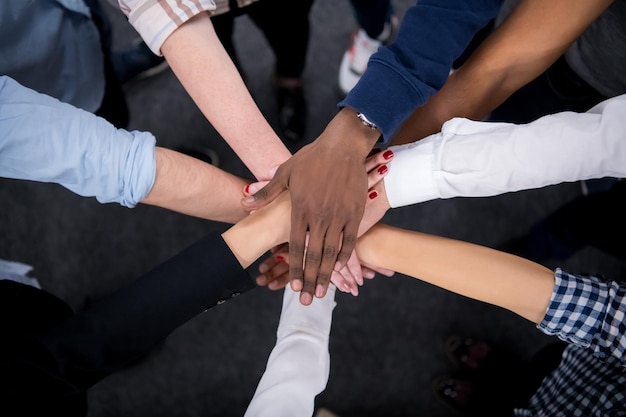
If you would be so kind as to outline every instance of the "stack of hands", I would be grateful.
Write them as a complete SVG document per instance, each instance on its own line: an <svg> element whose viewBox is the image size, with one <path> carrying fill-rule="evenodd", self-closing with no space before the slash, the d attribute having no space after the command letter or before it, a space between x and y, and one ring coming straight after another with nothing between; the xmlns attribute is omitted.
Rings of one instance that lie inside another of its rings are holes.
<svg viewBox="0 0 626 417"><path fill-rule="evenodd" d="M329 279L320 266L317 270L317 276L307 273L305 269L312 265L320 265L320 255L313 256L309 250L309 234L307 230L304 251L300 257L304 262L293 262L294 256L293 244L286 242L272 248L271 255L259 265L260 275L255 279L258 285L267 287L272 290L280 290L290 283L293 290L301 292L300 302L308 306L312 301L314 296L319 298L324 297L331 281L341 291L357 296L360 288L364 283L364 279L373 279L376 273L392 277L394 271L362 263L359 259L354 248L356 242L352 242L348 260L344 263L333 259L333 266ZM374 149L364 163L367 174L367 192L364 196L364 213L358 228L357 237L362 235L381 219L390 207L386 194L383 180L389 169L387 165L393 158L393 151ZM244 188L244 204L254 207L252 211L261 206L253 196L265 188L269 181L251 183ZM293 217L302 222L302 214L293 210L291 228L293 228ZM334 253L341 252L342 240L338 242L339 251L330 251ZM267 197L264 204L270 201L268 193L259 193ZM290 234L293 238L293 229Z"/></svg>

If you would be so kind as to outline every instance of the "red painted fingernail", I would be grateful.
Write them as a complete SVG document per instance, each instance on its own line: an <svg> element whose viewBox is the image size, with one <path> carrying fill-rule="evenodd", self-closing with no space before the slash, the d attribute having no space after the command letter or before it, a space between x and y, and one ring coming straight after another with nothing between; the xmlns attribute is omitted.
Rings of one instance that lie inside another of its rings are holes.
<svg viewBox="0 0 626 417"><path fill-rule="evenodd" d="M249 194L249 190L250 184L247 184L244 189L245 193L248 194Z"/></svg>
<svg viewBox="0 0 626 417"><path fill-rule="evenodd" d="M383 153L383 155L384 159L388 160L389 159L394 155L393 152L394 151L388 150Z"/></svg>
<svg viewBox="0 0 626 417"><path fill-rule="evenodd" d="M382 166L378 168L378 173L381 175L385 174L388 170L388 167L385 165Z"/></svg>
<svg viewBox="0 0 626 417"><path fill-rule="evenodd" d="M368 197L371 199L375 199L378 195L379 194L375 191L371 191L373 192L369 193Z"/></svg>
<svg viewBox="0 0 626 417"><path fill-rule="evenodd" d="M282 256L280 255L275 258L280 262L285 262L285 258Z"/></svg>

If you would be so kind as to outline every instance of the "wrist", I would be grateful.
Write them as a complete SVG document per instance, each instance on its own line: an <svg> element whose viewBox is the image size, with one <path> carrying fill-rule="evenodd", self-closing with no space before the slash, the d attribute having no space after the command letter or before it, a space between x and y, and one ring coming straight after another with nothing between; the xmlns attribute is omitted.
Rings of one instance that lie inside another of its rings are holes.
<svg viewBox="0 0 626 417"><path fill-rule="evenodd" d="M348 143L351 149L361 156L366 157L380 137L381 133L372 120L365 115L360 113L349 107L343 107L333 120L345 134L339 136L343 142Z"/></svg>

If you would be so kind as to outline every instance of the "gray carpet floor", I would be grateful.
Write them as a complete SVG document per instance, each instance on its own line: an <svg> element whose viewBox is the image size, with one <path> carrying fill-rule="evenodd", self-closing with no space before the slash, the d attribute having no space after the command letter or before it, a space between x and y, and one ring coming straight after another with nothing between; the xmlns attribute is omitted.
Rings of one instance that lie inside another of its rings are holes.
<svg viewBox="0 0 626 417"><path fill-rule="evenodd" d="M398 274L392 278L380 277L366 283L358 297L338 293L330 341L331 373L327 388L315 402L342 417L415 416L441 417L457 415L433 396L430 382L437 375L453 368L443 352L443 340L454 332L492 339L525 358L552 340L538 332L533 324L497 307L476 302ZM32 264L43 287L79 309L90 301L109 294L212 230L224 230L228 225L193 218L145 205L130 209L75 196L61 186L4 179L0 181L0 258ZM229 417L242 416L260 378L274 341L283 293L259 288L193 319L174 332L144 360L102 381L90 391L90 417ZM397 226L492 246L525 231L532 223L581 194L580 183L571 183L488 198L464 198L436 201L389 212L383 221ZM247 170L198 110L169 69L155 77L130 83L125 87L131 111L131 129L153 131L161 147L208 146L218 151L223 170L250 177ZM289 144L293 151L317 136L336 111L338 65L355 23L347 0L316 0L312 13L313 30L305 79L309 113L308 137L301 143ZM272 125L276 123L271 83L273 56L263 38L245 16L237 22L236 41L252 94ZM588 247L561 265L572 272L601 272L608 277L624 277L625 263ZM114 24L116 48L128 46L137 35L120 12L108 7ZM412 1L394 1L401 14Z"/></svg>

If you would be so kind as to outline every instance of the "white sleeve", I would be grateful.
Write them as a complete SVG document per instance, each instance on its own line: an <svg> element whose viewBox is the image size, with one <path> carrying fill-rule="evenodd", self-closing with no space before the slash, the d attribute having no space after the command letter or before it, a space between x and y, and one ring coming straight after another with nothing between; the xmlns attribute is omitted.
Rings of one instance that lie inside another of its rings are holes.
<svg viewBox="0 0 626 417"><path fill-rule="evenodd" d="M336 287L331 284L324 298L315 298L310 306L303 306L299 300L299 292L294 292L288 284L285 289L279 326L277 332L277 342L271 353L264 373L244 417L304 417L313 415L315 397L326 387L330 370L330 356L328 348L329 336L332 319L332 312L336 304L334 300Z"/></svg>
<svg viewBox="0 0 626 417"><path fill-rule="evenodd" d="M606 177L626 178L626 94L606 100L584 113L564 112L546 116L528 124L520 125L506 123L478 122L460 118L452 119L443 125L442 132L410 144L391 147L396 155L389 165L390 171L384 180L388 198L392 208L404 206L439 198L466 197L486 197L521 190L538 188L564 182Z"/></svg>

